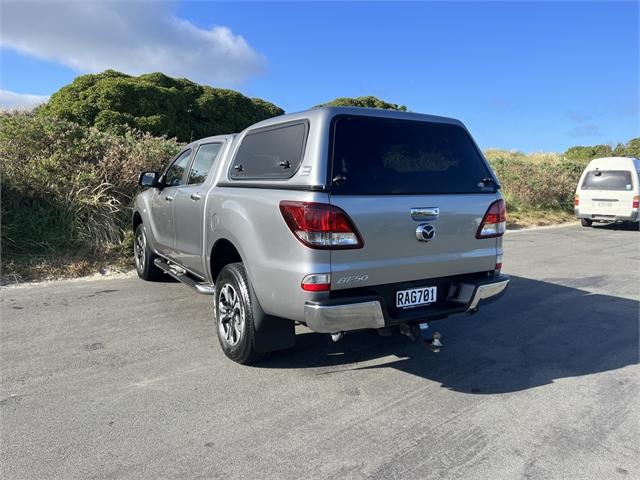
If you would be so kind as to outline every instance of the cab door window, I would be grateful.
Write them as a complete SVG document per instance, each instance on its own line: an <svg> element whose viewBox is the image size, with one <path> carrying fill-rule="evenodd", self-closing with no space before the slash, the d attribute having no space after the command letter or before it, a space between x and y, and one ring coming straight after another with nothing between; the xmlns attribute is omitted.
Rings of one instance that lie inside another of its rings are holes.
<svg viewBox="0 0 640 480"><path fill-rule="evenodd" d="M165 174L164 184L167 186L178 186L184 184L184 175L189 162L189 160L191 153L190 149L181 153L167 170Z"/></svg>

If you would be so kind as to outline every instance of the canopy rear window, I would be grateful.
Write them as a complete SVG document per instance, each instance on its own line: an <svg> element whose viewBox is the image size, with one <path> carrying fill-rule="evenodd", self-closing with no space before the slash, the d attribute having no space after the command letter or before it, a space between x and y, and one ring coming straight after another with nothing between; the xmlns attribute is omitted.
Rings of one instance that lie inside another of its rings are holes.
<svg viewBox="0 0 640 480"><path fill-rule="evenodd" d="M250 132L244 137L232 164L231 178L235 180L242 179L287 179L293 176L301 163L304 152L308 128L306 122L280 125Z"/></svg>
<svg viewBox="0 0 640 480"><path fill-rule="evenodd" d="M587 172L581 188L584 190L598 190L621 191L631 191L633 187L632 182L631 172L622 170L596 170Z"/></svg>
<svg viewBox="0 0 640 480"><path fill-rule="evenodd" d="M332 173L332 193L342 195L413 194L453 194L495 192L496 185L491 181L492 177L484 161L467 132L459 126L450 124L359 116L337 116L333 123Z"/></svg>

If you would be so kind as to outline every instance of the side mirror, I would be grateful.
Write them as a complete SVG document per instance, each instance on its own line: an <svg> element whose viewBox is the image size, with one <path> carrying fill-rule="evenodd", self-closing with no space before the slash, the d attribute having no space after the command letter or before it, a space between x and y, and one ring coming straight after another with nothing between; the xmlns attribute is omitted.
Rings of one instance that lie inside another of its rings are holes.
<svg viewBox="0 0 640 480"><path fill-rule="evenodd" d="M140 186L152 188L160 188L159 178L160 176L160 172L141 172L138 179L138 183Z"/></svg>

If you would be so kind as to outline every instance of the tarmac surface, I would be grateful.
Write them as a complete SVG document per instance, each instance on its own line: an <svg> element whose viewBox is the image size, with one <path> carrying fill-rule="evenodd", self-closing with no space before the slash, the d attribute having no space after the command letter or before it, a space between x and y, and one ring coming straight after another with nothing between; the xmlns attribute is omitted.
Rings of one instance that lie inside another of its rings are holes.
<svg viewBox="0 0 640 480"><path fill-rule="evenodd" d="M546 479L640 479L640 376L639 357L640 233L618 226L590 228L573 225L507 233L503 271L513 278L505 297L472 316L461 315L430 324L443 335L444 348L438 355L398 334L386 339L373 332L351 333L338 343L298 326L296 348L274 354L256 367L239 366L226 359L217 342L211 316L210 297L200 296L178 283L145 283L136 277L58 282L1 289L0 332L0 477L5 479L218 478L446 479L519 478Z"/></svg>

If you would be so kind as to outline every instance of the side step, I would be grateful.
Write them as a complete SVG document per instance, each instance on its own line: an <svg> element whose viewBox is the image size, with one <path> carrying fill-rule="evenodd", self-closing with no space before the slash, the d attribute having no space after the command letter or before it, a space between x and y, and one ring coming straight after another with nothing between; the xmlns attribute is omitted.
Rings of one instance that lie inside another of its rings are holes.
<svg viewBox="0 0 640 480"><path fill-rule="evenodd" d="M184 284L201 294L208 295L215 295L215 287L205 282L198 282L195 280L185 271L176 266L169 265L163 258L156 258L153 263L164 272Z"/></svg>

